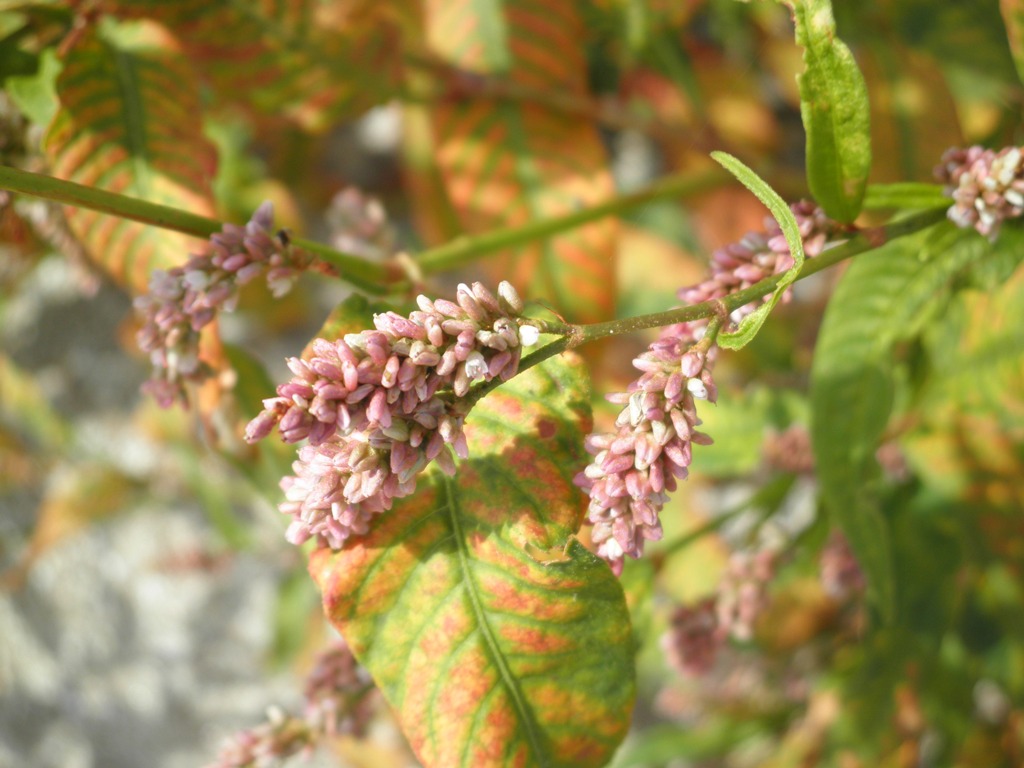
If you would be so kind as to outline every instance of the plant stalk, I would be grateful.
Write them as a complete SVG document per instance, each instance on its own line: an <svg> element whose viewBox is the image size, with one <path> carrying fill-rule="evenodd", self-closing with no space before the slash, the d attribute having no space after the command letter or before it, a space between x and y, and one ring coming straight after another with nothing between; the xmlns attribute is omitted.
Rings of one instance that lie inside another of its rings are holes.
<svg viewBox="0 0 1024 768"><path fill-rule="evenodd" d="M522 358L519 370L523 371L549 358L587 342L631 332L712 317L720 317L771 293L784 275L778 274L767 278L745 289L721 298L662 312L593 324L579 325L541 320L530 320L544 333L560 337ZM806 261L796 280L808 277L854 256L879 247L893 240L921 231L946 220L946 211L944 207L920 212L885 225L862 230L848 240ZM501 383L493 379L472 392L474 402Z"/></svg>
<svg viewBox="0 0 1024 768"><path fill-rule="evenodd" d="M44 175L30 172L7 166L0 166L0 188L47 199L67 205L84 208L205 239L222 229L222 222L182 210ZM345 280L366 290L378 294L386 292L386 285L394 273L383 264L371 262L350 254L346 254L318 243L300 238L291 238L291 242L297 247L315 254L323 261L335 267Z"/></svg>
<svg viewBox="0 0 1024 768"><path fill-rule="evenodd" d="M439 247L423 252L416 258L416 262L425 274L430 274L445 271L467 264L482 255L544 238L608 216L616 215L660 199L691 196L728 182L732 178L720 169L715 168L697 173L686 173L668 177L639 192L620 196L606 202L562 216L531 222L524 225L495 230L480 235L459 237Z"/></svg>

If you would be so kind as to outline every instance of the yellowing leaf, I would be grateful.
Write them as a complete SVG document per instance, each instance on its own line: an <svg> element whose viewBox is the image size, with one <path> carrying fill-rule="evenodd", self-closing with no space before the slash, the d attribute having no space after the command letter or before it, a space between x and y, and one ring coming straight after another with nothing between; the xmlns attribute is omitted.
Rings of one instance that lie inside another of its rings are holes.
<svg viewBox="0 0 1024 768"><path fill-rule="evenodd" d="M608 567L572 538L581 523L585 499L570 480L582 462L581 439L590 422L585 376L580 363L554 360L519 376L486 397L471 413L466 428L471 455L452 480L435 473L421 481L421 490L376 519L370 532L336 553L324 548L313 553L309 568L324 593L325 610L388 699L420 760L427 766L487 768L491 766L604 766L628 729L634 695L633 640L623 591Z"/></svg>
<svg viewBox="0 0 1024 768"><path fill-rule="evenodd" d="M197 91L189 64L162 40L143 31L134 41L112 40L89 29L67 55L56 89L61 105L43 143L54 174L60 178L205 215L213 214L211 184L216 162L213 146L202 136ZM194 242L183 235L84 209L67 208L69 224L97 262L115 279L139 293L147 290L150 271L185 261Z"/></svg>
<svg viewBox="0 0 1024 768"><path fill-rule="evenodd" d="M535 0L482 3L429 0L426 4L427 39L431 52L456 68L491 78L518 93L514 98L467 97L442 100L432 110L437 161L449 196L467 233L475 233L565 214L608 199L614 191L603 148L592 121L545 105L535 94L587 100L581 22L574 3L547 3ZM549 300L572 321L608 320L614 310L616 223L607 218L504 255L495 271L514 282L528 297Z"/></svg>

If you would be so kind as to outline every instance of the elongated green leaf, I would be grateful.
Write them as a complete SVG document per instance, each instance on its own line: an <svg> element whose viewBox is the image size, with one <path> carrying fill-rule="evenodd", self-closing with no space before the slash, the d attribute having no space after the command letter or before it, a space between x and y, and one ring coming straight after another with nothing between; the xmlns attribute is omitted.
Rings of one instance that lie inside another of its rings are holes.
<svg viewBox="0 0 1024 768"><path fill-rule="evenodd" d="M623 591L608 567L573 539L583 515L583 499L570 482L575 468L585 462L579 445L589 425L587 386L580 362L555 359L519 376L486 397L469 416L467 432L472 458L462 463L454 480L435 473L422 480L419 492L376 520L370 533L338 552L322 549L313 553L309 568L324 592L325 610L387 697L420 760L427 766L486 768L490 766L600 766L606 763L628 728L634 695L633 642Z"/></svg>
<svg viewBox="0 0 1024 768"><path fill-rule="evenodd" d="M851 52L837 36L830 0L785 0L793 10L797 41L804 49L805 70L798 78L801 102L801 112L806 133L806 157L809 187L814 197L830 217L843 222L850 222L859 214L871 161L870 120L867 88Z"/></svg>
<svg viewBox="0 0 1024 768"><path fill-rule="evenodd" d="M829 304L817 342L811 376L812 436L817 471L826 506L842 528L868 577L870 596L887 621L893 617L895 603L890 535L886 522L871 491L864 486L878 474L874 454L891 411L893 394L892 362L887 345L879 343L879 335L886 330L886 310L891 310L915 267L902 248L884 248L857 259L846 274ZM891 270L885 256L893 257L893 250L905 257L894 259L898 267Z"/></svg>
<svg viewBox="0 0 1024 768"><path fill-rule="evenodd" d="M803 243L795 217L787 204L766 182L738 159L724 152L712 152L711 156L731 173L762 201L779 224L794 259L794 265L784 273L770 299L741 321L736 332L719 334L718 341L720 346L731 349L740 349L752 340L785 291L795 280L805 260Z"/></svg>
<svg viewBox="0 0 1024 768"><path fill-rule="evenodd" d="M214 147L202 136L197 89L191 69L180 55L161 45L161 39L142 36L133 41L121 37L115 42L89 29L67 56L56 86L60 105L43 145L57 177L205 215L213 215L211 184L216 162ZM194 242L183 235L82 209L67 209L70 226L99 264L116 279L139 292L146 290L150 271L185 261Z"/></svg>
<svg viewBox="0 0 1024 768"><path fill-rule="evenodd" d="M985 240L945 224L930 231L889 244L855 259L829 303L817 343L811 377L812 435L819 479L826 504L845 532L869 578L870 592L883 615L892 619L895 603L889 532L871 486L878 473L874 456L891 413L894 388L893 348L898 341L916 336L926 321L945 306L956 277L989 251Z"/></svg>
<svg viewBox="0 0 1024 768"><path fill-rule="evenodd" d="M426 3L427 38L432 54L459 69L488 78L496 91L508 90L505 98L448 98L432 106L437 164L464 230L475 233L565 214L607 200L614 192L606 154L592 121L556 105L587 103L586 61L580 41L585 35L576 3L551 3L540 0L432 0ZM494 274L512 281L529 297L548 300L571 321L589 322L607 319L614 311L617 224L614 219L604 219L502 255L495 263Z"/></svg>

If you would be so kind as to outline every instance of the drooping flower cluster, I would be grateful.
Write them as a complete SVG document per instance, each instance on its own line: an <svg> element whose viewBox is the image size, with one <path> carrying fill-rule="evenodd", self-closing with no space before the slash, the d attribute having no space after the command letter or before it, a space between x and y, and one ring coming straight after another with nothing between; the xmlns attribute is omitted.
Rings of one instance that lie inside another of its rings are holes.
<svg viewBox="0 0 1024 768"><path fill-rule="evenodd" d="M934 172L938 180L946 185L955 202L948 212L949 219L961 227L973 227L981 234L994 240L1003 221L1021 216L1024 211L1024 154L1019 147L1009 147L996 151L975 145L968 148L952 148L946 151Z"/></svg>
<svg viewBox="0 0 1024 768"><path fill-rule="evenodd" d="M203 379L206 374L199 357L199 332L212 321L220 310L232 311L237 301L240 287L264 272L274 296L287 293L300 271L309 265L310 259L289 243L286 236L272 232L273 208L271 202L264 202L245 226L225 224L222 231L211 236L207 253L192 255L187 264L164 271L154 271L150 280L150 292L135 299L135 307L145 318L137 337L140 348L149 353L154 375L143 387L165 408L185 398L185 382Z"/></svg>
<svg viewBox="0 0 1024 768"><path fill-rule="evenodd" d="M288 362L294 378L278 387L276 397L264 400L265 410L248 425L246 437L251 443L268 435L275 425L286 443L308 440L293 466L295 474L281 480L286 499L279 508L294 518L286 537L298 545L312 536L336 549L350 536L366 533L372 516L390 509L394 500L413 493L417 475L433 460L449 475L455 472L454 454L465 459L468 453L463 425L468 405L464 398L474 381L507 380L517 372L522 348L536 342L538 329L521 319L522 302L510 284L502 282L496 298L480 283L458 286L456 302L418 297L418 310L405 317L392 312L375 315L373 329L332 341L315 340L310 359L292 358Z"/></svg>
<svg viewBox="0 0 1024 768"><path fill-rule="evenodd" d="M269 708L266 723L234 735L224 744L216 760L207 768L265 768L300 753L309 754L323 738L342 734L363 735L371 717L373 684L368 673L358 664L344 640L339 639L320 655L306 682L304 710L301 716L287 713L276 707Z"/></svg>
<svg viewBox="0 0 1024 768"><path fill-rule="evenodd" d="M712 439L696 429L701 423L695 406L698 400L716 401L716 391L711 372L717 348L711 338L703 338L709 322L701 320L665 327L651 347L632 362L642 375L629 385L626 392L607 396L610 401L624 406L611 434L591 434L585 446L594 459L574 480L590 497L587 521L593 526L592 538L599 553L619 574L625 554L635 558L642 554L645 541L661 539L662 531L659 514L678 479L686 479L694 443L708 445ZM722 298L793 266L792 255L777 223L768 218L765 233L750 233L738 243L718 250L712 255L712 274L704 283L680 290L680 298L689 304ZM808 256L816 256L840 229L815 206L803 200L791 206ZM734 325L757 307L755 302L733 311L728 321Z"/></svg>
<svg viewBox="0 0 1024 768"><path fill-rule="evenodd" d="M716 389L711 376L709 343L696 343L705 326L690 322L663 328L658 340L632 363L643 375L629 385L627 392L607 396L610 401L624 406L616 421L616 433L593 433L586 438L585 448L595 458L574 480L590 497L588 520L593 526L592 539L600 555L620 574L624 555L640 557L646 540L660 540L662 533L659 514L678 479L686 479L692 455L692 444L710 444L710 438L695 429L700 423L694 402L699 399L716 400Z"/></svg>
<svg viewBox="0 0 1024 768"><path fill-rule="evenodd" d="M661 640L662 648L670 665L682 674L698 678L710 671L722 646L730 639L741 642L752 640L756 621L768 605L768 586L774 577L777 557L773 550L767 549L752 554L736 552L731 556L724 575L715 594L691 605L680 605L672 614L668 630Z"/></svg>

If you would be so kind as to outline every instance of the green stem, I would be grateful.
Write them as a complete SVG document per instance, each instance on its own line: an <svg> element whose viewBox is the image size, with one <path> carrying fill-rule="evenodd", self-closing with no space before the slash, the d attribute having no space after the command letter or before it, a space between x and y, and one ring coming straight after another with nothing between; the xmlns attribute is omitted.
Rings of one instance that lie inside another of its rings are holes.
<svg viewBox="0 0 1024 768"><path fill-rule="evenodd" d="M698 173L686 173L668 177L639 192L620 196L606 202L559 217L534 221L523 225L496 230L472 237L459 237L439 247L423 252L415 261L424 273L431 274L462 266L485 254L520 245L565 231L604 217L620 214L632 209L660 199L691 196L729 181L731 177L719 169L711 169Z"/></svg>
<svg viewBox="0 0 1024 768"><path fill-rule="evenodd" d="M568 230L601 218L618 214L660 199L690 196L728 181L730 177L718 168L695 174L689 173L668 177L644 190L563 216L531 222L525 225L495 230L479 236L458 238L418 256L414 265L424 275L434 274L467 264L485 254L516 246ZM0 188L89 209L184 233L205 239L222 228L221 222L181 210L43 175L0 165ZM337 268L343 279L371 293L380 294L400 289L406 282L407 271L397 263L374 263L306 239L293 238L295 245L314 254L323 261Z"/></svg>
<svg viewBox="0 0 1024 768"><path fill-rule="evenodd" d="M523 371L551 357L585 343L612 336L706 318L720 317L771 293L784 275L778 274L767 278L745 289L721 298L662 312L593 324L579 325L532 319L528 322L543 331L560 337L522 359L519 370ZM895 239L915 233L946 220L945 208L937 208L918 213L882 226L862 230L849 240L805 262L797 280L808 277L856 255L879 247ZM471 396L474 403L500 384L500 380L492 380L474 390Z"/></svg>
<svg viewBox="0 0 1024 768"><path fill-rule="evenodd" d="M36 196L64 204L88 209L203 238L207 238L221 229L221 222L177 209L86 186L41 174L29 172L7 166L0 166L0 188L23 194Z"/></svg>
<svg viewBox="0 0 1024 768"><path fill-rule="evenodd" d="M0 166L0 188L124 218L206 239L222 229L223 224L219 221L182 210L40 174L25 171L7 166ZM393 272L383 264L369 262L357 257L302 238L293 238L292 242L301 249L314 253L323 261L337 268L344 279L365 290L378 294L386 292L388 282L394 282Z"/></svg>

